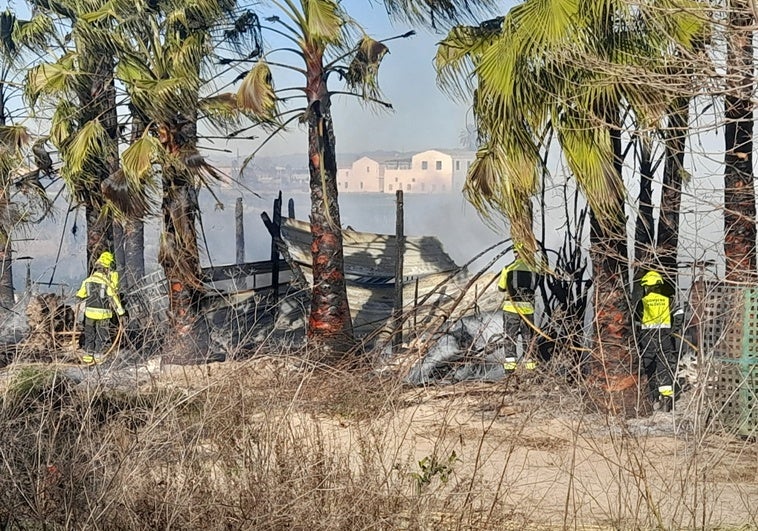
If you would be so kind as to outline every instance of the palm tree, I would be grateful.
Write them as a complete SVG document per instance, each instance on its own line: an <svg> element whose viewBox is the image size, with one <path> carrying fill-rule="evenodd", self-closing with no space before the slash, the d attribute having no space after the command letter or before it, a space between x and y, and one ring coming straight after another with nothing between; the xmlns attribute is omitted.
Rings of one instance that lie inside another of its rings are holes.
<svg viewBox="0 0 758 531"><path fill-rule="evenodd" d="M282 3L272 2L281 12L282 18L275 16L268 19L273 27L269 29L288 40L293 45L285 50L298 56L299 66L270 63L268 57L262 58L249 71L238 91L238 102L258 119L271 125L278 131L297 120L308 125L308 154L310 177L313 284L308 329L308 338L338 356L349 349L354 340L345 284L341 226L336 177L335 137L331 112L331 100L334 93L328 87L329 77L336 73L347 81L349 94L358 95L366 101L390 107L381 101L376 81L379 64L388 50L385 44L366 36L336 0L286 0ZM473 15L495 3L488 0L463 1L449 0L385 0L388 12L400 18L420 23L441 24ZM298 90L304 94L304 107L295 110L279 111L278 103L289 98L275 91L272 83L271 66L288 68L303 76L304 84ZM351 44L349 32L351 28L361 34L356 44Z"/></svg>
<svg viewBox="0 0 758 531"><path fill-rule="evenodd" d="M20 72L20 63L25 48L36 50L45 49L47 42L47 37L51 32L51 22L47 17L37 16L30 20L20 20L10 10L0 13L0 127L10 126L10 119L7 103L13 92L12 83L14 75ZM28 134L21 134L20 130L11 129L3 136L6 141L0 149L3 159L0 180L0 194L2 194L0 217L4 222L0 224L0 308L11 308L15 302L12 269L13 258L12 231L14 224L18 219L18 214L11 212L13 203L10 199L13 192L11 188L13 172L20 163L21 148L29 139ZM37 168L37 175L30 174L24 182L32 183L39 175L39 171L51 171L50 167Z"/></svg>
<svg viewBox="0 0 758 531"><path fill-rule="evenodd" d="M127 227L127 258L139 251L139 233L130 244L130 232L141 229L140 220L154 211L156 194L162 192L160 207L163 223L158 257L166 275L169 287L170 315L174 331L169 356L173 362L186 363L203 361L205 346L196 342L197 303L204 289L201 275L196 223L199 212L197 197L201 187L221 175L201 156L198 147L197 122L205 118L220 129L239 122L236 101L231 94L201 97L204 69L213 59L214 38L218 32L226 42L231 42L254 29L255 18L245 11L234 21L235 3L210 1L179 5L172 2L111 2L105 9L90 14L91 19L111 18L119 24L113 36L118 58L116 76L126 87L131 111L131 143L122 156L121 170L112 174L103 184L103 191L117 219Z"/></svg>
<svg viewBox="0 0 758 531"><path fill-rule="evenodd" d="M105 208L106 204L101 191L101 184L118 170L118 127L115 84L113 74L115 63L115 51L111 36L114 28L112 19L94 19L87 16L95 9L108 3L104 1L88 4L65 0L60 1L32 0L37 8L66 20L72 31L59 42L63 48L62 54L56 61L38 64L29 70L25 91L32 108L43 98L53 106L50 140L58 150L62 163L60 174L67 186L76 206L84 207L87 224L87 263L91 267L100 253L113 247L112 220ZM69 50L68 39L72 42Z"/></svg>
<svg viewBox="0 0 758 531"><path fill-rule="evenodd" d="M527 1L511 10L507 16L475 27L455 27L438 49L437 63L443 85L459 90L466 87L466 74L473 70L475 83L474 113L484 143L468 177L467 192L470 199L484 213L504 212L511 221L512 235L534 250L530 201L538 186L538 176L543 170L538 152L549 148L543 142L547 130L555 129L563 153L590 206L591 224L590 234L594 284L595 336L591 382L596 401L604 410L633 415L637 401L631 345L631 327L626 284L628 265L624 211L625 190L622 179L622 131L629 108L641 123L656 123L667 100L666 92L626 81L640 77L619 75L623 68L636 65L632 58L644 51L645 33L641 20L654 14L631 8L624 2L550 2Z"/></svg>
<svg viewBox="0 0 758 531"><path fill-rule="evenodd" d="M346 352L352 344L353 334L345 284L341 226L336 177L335 138L331 113L331 93L327 84L330 74L336 73L347 80L352 93L374 102L379 102L376 75L378 67L387 50L385 45L364 35L356 46L347 46L351 21L338 2L331 0L303 0L298 4L289 1L280 7L286 20L273 17L268 20L275 26L272 30L284 36L294 45L286 50L294 53L302 63L302 67L289 67L303 75L304 107L295 111L279 112L277 102L282 97L275 92L268 58L261 58L246 75L238 91L238 103L258 119L280 129L297 119L308 126L308 154L310 177L312 250L313 256L313 285L308 330L309 338L335 354ZM337 56L330 61L326 56L330 53Z"/></svg>
<svg viewBox="0 0 758 531"><path fill-rule="evenodd" d="M753 143L753 104L752 99L754 83L753 44L754 5L748 0L730 0L727 4L728 16L727 71L725 105L725 136L724 211L724 246L726 262L726 278L738 281L754 281L756 277L756 205L752 159Z"/></svg>

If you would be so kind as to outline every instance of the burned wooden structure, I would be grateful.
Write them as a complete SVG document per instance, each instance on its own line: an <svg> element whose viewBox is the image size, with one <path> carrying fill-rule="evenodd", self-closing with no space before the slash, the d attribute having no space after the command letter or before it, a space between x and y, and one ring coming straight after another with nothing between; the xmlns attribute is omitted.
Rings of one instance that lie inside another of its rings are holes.
<svg viewBox="0 0 758 531"><path fill-rule="evenodd" d="M345 266L349 302L356 335L364 338L393 337L396 348L402 340L401 330L414 331L405 339L412 339L430 324L443 322L456 312L460 315L472 312L481 304L480 297L495 278L491 273L474 279L447 254L438 238L430 236L401 236L362 232L347 228L343 230ZM271 240L271 257L267 260L244 262L241 206L238 201L235 211L237 251L235 264L203 268L204 293L199 303L199 312L214 340L227 350L256 342L273 334L300 334L304 332L311 286L312 240L309 223L295 218L291 200L286 217L282 215L281 192L274 202L273 214L263 212L261 217ZM128 312L141 328L160 328L168 319L168 287L161 271L157 271L144 278L131 289L125 301Z"/></svg>

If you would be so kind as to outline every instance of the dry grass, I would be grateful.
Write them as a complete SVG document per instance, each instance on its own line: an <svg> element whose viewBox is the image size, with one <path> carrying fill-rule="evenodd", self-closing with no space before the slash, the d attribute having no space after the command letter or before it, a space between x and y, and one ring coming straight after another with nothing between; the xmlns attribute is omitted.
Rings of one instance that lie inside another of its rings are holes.
<svg viewBox="0 0 758 531"><path fill-rule="evenodd" d="M15 365L4 369L3 401L0 413L0 527L7 529L352 529L738 528L756 525L756 450L752 443L729 435L689 430L669 419L646 419L625 424L583 413L577 391L554 380L461 384L447 388L405 389L393 379L362 371L323 370L302 362L276 357L190 368L163 369L128 386L108 387L94 369L80 383L73 380L71 370L51 365Z"/></svg>

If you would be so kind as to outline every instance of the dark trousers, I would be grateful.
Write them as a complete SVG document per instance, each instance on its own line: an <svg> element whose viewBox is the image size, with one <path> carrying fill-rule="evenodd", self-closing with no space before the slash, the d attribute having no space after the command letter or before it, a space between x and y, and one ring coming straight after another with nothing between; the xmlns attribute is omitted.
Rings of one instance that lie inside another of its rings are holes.
<svg viewBox="0 0 758 531"><path fill-rule="evenodd" d="M84 322L84 348L86 352L94 354L102 354L110 344L110 319L93 319L85 317Z"/></svg>
<svg viewBox="0 0 758 531"><path fill-rule="evenodd" d="M641 329L639 342L641 361L641 368L648 378L650 390L655 399L658 395L658 388L662 386L673 386L678 363L676 352L673 346L670 328L660 328L656 329Z"/></svg>
<svg viewBox="0 0 758 531"><path fill-rule="evenodd" d="M517 358L517 348L520 335L522 343L524 356L528 358L530 354L533 332L534 317L533 314L520 314L512 312L504 311L503 316L504 346L504 354L505 358Z"/></svg>

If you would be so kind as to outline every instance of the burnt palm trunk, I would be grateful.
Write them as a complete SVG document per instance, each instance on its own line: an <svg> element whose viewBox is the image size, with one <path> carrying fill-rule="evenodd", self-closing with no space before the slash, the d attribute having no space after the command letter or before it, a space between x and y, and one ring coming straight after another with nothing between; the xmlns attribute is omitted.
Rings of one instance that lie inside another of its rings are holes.
<svg viewBox="0 0 758 531"><path fill-rule="evenodd" d="M313 284L308 330L308 337L336 355L345 352L353 342L352 322L347 297L344 270L343 242L339 209L336 173L335 139L330 110L330 100L323 68L323 50L316 45L306 50L307 79L306 94L309 107L308 121L311 216Z"/></svg>
<svg viewBox="0 0 758 531"><path fill-rule="evenodd" d="M130 288L136 285L138 281L145 276L144 241L144 222L141 220L128 221L124 226L124 267L125 287Z"/></svg>
<svg viewBox="0 0 758 531"><path fill-rule="evenodd" d="M12 268L12 241L10 233L4 228L0 227L0 310L13 308L15 302Z"/></svg>
<svg viewBox="0 0 758 531"><path fill-rule="evenodd" d="M731 0L729 12L729 34L727 60L727 95L725 99L725 163L724 186L724 242L726 278L737 281L753 281L756 276L756 212L754 182L752 165L753 107L751 99L754 82L752 32L753 17L749 0Z"/></svg>
<svg viewBox="0 0 758 531"><path fill-rule="evenodd" d="M671 289L675 291L677 284L677 258L682 184L684 173L684 151L689 119L689 97L682 97L675 100L668 115L668 128L665 139L665 156L659 219L658 224L656 248L663 275Z"/></svg>
<svg viewBox="0 0 758 531"><path fill-rule="evenodd" d="M118 128L115 87L113 75L114 63L113 58L102 54L101 50L91 48L87 43L78 43L78 48L82 57L82 70L90 74L81 76L82 80L77 88L78 99L82 110L82 124L99 119L108 136L108 145L104 148L107 154L104 159L91 161L94 185L83 193L86 199L87 243L87 257L88 271L92 268L96 259L102 251L113 249L113 228L112 219L103 212L103 197L101 191L101 183L118 170Z"/></svg>
<svg viewBox="0 0 758 531"><path fill-rule="evenodd" d="M163 197L162 201L163 229L160 242L159 262L163 268L168 284L169 294L170 320L172 331L170 342L166 346L166 361L170 363L187 364L205 361L207 349L198 342L197 334L193 333L196 322L198 298L203 289L197 240L196 221L198 212L197 191L194 177L184 163L175 165L167 164L163 166ZM162 125L158 133L166 150L179 160L185 161L184 153L196 153L197 133L193 112L190 118L182 117L174 123Z"/></svg>
<svg viewBox="0 0 758 531"><path fill-rule="evenodd" d="M144 222L140 219L127 221L123 227L124 257L124 272L125 284L127 288L135 286L137 282L145 276L144 243ZM146 125L146 120L137 109L131 107L132 127L130 139L132 143L143 135Z"/></svg>
<svg viewBox="0 0 758 531"><path fill-rule="evenodd" d="M638 214L635 227L635 269L644 268L649 260L654 234L654 225L652 195L653 167L650 143L648 137L640 136L639 142L640 184L638 199Z"/></svg>
<svg viewBox="0 0 758 531"><path fill-rule="evenodd" d="M594 306L595 314L590 381L590 398L600 411L626 417L634 416L638 411L638 388L640 384L637 377L638 360L632 347L631 316L627 292L628 261L623 187L621 183L622 158L620 137L618 127L610 130L614 159L615 181L617 185L611 191L618 205L617 219L607 220L602 223L591 213L590 237L591 241L590 254L593 266ZM609 119L605 123L615 123Z"/></svg>
<svg viewBox="0 0 758 531"><path fill-rule="evenodd" d="M0 309L8 309L13 307L15 303L12 267L12 255L13 249L10 231L4 227L0 225ZM6 126L5 89L5 84L0 82L0 125ZM10 203L7 197L2 201L6 208L10 208ZM4 74L3 79L7 79ZM10 216L4 216L6 219ZM9 192L5 191L4 195Z"/></svg>

